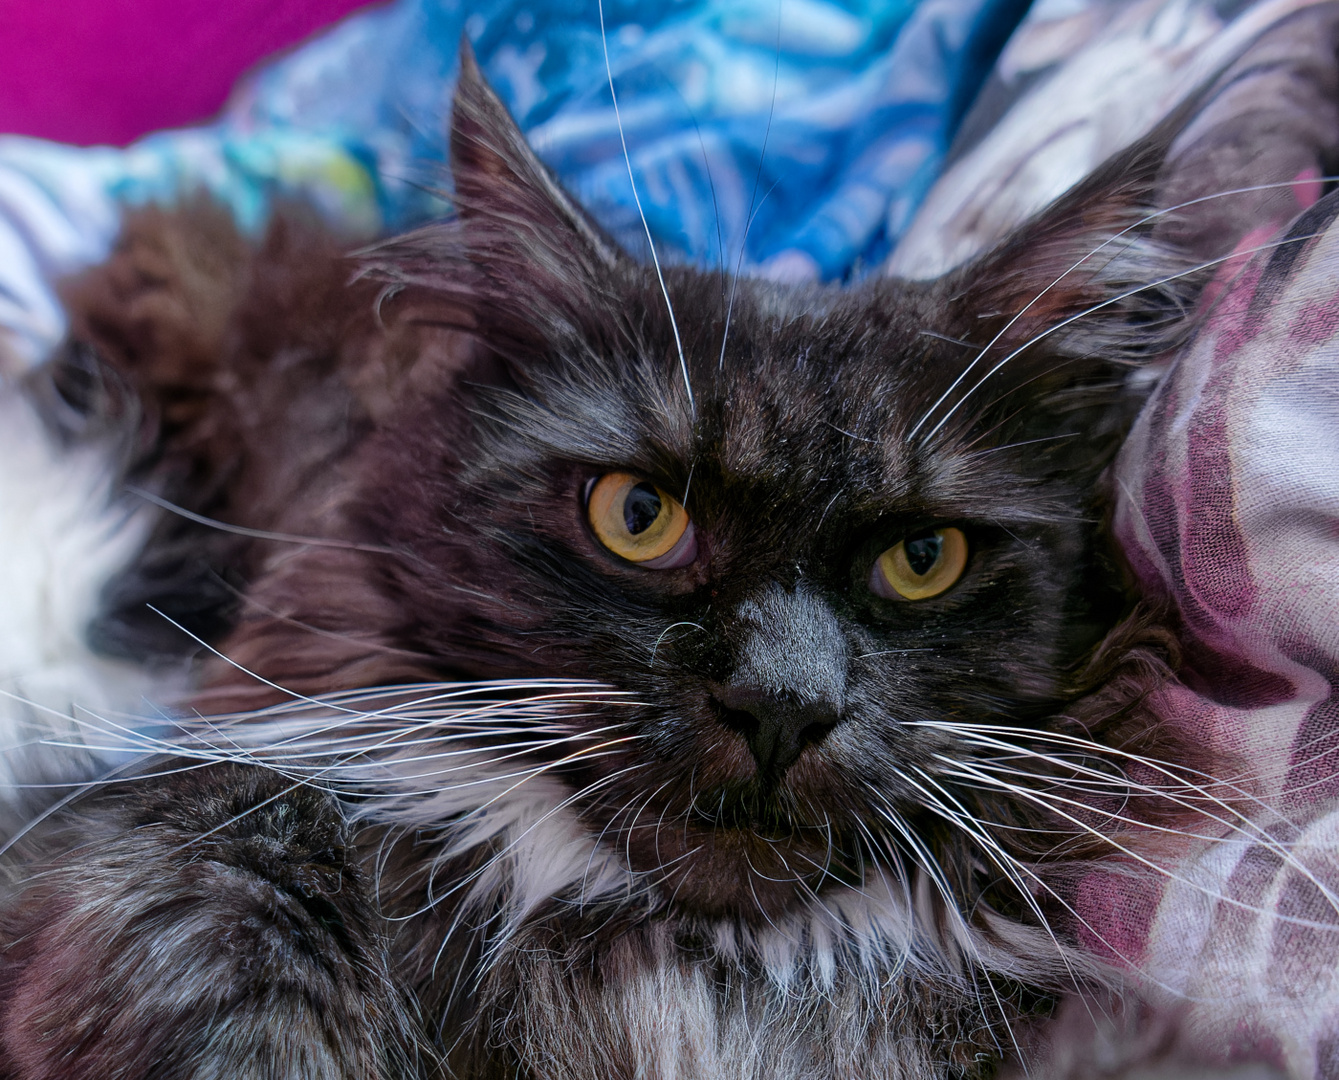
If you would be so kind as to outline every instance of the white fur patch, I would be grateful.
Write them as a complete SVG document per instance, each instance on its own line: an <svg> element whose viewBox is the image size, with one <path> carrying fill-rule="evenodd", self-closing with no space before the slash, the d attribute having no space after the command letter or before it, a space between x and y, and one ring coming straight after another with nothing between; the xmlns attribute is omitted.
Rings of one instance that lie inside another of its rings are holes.
<svg viewBox="0 0 1339 1080"><path fill-rule="evenodd" d="M144 712L142 701L151 681L139 667L98 657L86 645L86 628L98 611L100 595L109 578L129 563L144 541L149 514L119 504L110 488L111 470L104 451L89 446L67 451L55 445L21 391L0 387L0 797L12 805L20 799L14 785L83 778L104 756L79 747L109 744L97 731L109 722L123 724L127 712Z"/></svg>

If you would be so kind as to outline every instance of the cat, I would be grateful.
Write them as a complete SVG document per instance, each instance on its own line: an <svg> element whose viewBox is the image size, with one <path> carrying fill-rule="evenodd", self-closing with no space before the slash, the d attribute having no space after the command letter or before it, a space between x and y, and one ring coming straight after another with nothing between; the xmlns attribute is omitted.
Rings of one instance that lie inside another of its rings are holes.
<svg viewBox="0 0 1339 1080"><path fill-rule="evenodd" d="M9 1077L988 1077L1069 988L1100 988L1112 976L1074 947L1065 889L1115 821L1101 798L1072 811L1045 794L1056 772L1099 769L1122 802L1120 756L1163 751L1139 704L1177 662L1165 615L1130 595L1104 527L1105 472L1149 385L1136 374L1187 334L1197 276L1145 219L1173 127L1127 151L988 254L932 283L873 278L844 287L788 286L634 259L613 245L540 163L465 49L450 130L455 217L359 252L291 206L253 243L208 203L135 215L109 263L65 285L71 339L29 391L58 439L108 448L131 490L164 509L132 563L109 583L92 639L104 653L167 666L185 652L202 658L189 706L161 728L160 754L49 808L8 853L12 882L0 918L0 1074ZM1058 736L1087 748L1066 760L1043 752Z"/></svg>

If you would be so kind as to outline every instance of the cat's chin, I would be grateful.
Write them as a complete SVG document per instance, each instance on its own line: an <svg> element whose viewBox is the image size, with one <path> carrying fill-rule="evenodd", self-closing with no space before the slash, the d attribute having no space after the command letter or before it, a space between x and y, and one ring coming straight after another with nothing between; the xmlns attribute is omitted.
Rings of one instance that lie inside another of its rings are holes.
<svg viewBox="0 0 1339 1080"><path fill-rule="evenodd" d="M686 914L740 919L748 922L769 923L811 898L827 884L856 880L849 867L859 860L845 857L827 830L803 829L786 836L769 836L752 827L716 827L704 822L682 822L630 840L625 850L634 870L660 880L660 889L672 908Z"/></svg>

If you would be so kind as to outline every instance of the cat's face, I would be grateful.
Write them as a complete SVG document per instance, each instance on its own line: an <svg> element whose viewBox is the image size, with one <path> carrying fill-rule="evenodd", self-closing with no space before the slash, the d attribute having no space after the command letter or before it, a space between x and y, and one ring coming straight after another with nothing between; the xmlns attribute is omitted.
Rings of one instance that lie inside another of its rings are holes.
<svg viewBox="0 0 1339 1080"><path fill-rule="evenodd" d="M579 720L600 752L571 754L571 742L547 752L588 827L623 849L633 867L687 909L766 917L827 880L859 880L863 861L884 847L915 851L922 806L944 799L941 763L957 752L952 738L920 721L1042 723L1066 701L1075 665L1110 626L1118 607L1095 551L1101 509L1096 485L1135 400L1117 367L1092 352L1110 342L1109 325L1086 338L1057 334L1017 351L1044 329L1104 298L1108 278L1043 290L1109 226L1063 207L1030 249L1015 245L950 280L923 286L880 280L847 290L793 289L668 267L663 277L610 248L537 165L502 108L468 67L458 95L453 154L461 220L386 248L376 260L400 291L387 310L474 330L485 345L475 366L417 404L370 452L365 515L373 532L416 556L390 572L406 616L402 641L440 658L443 671L471 677L557 676L597 680L627 693L627 700L586 711Z"/></svg>

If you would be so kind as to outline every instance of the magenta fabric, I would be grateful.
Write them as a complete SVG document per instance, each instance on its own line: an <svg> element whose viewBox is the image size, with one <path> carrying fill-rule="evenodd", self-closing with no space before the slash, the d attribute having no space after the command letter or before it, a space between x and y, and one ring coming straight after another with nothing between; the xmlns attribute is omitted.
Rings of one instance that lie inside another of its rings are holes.
<svg viewBox="0 0 1339 1080"><path fill-rule="evenodd" d="M124 144L153 130L205 121L219 110L238 76L267 55L295 44L325 26L367 4L367 0L0 0L0 133L25 134L79 144Z"/></svg>

